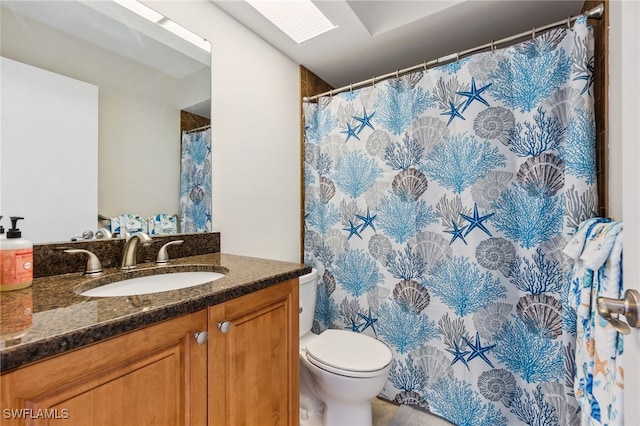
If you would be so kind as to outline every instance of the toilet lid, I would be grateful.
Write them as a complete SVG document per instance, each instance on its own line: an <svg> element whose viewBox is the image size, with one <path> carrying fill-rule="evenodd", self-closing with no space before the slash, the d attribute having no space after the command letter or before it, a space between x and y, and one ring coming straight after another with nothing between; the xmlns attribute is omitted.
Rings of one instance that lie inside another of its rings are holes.
<svg viewBox="0 0 640 426"><path fill-rule="evenodd" d="M373 338L359 333L347 331L330 329L325 331L308 343L306 350L309 360L320 367L318 363L341 370L355 372L371 372L383 369L392 361L392 351L383 343Z"/></svg>

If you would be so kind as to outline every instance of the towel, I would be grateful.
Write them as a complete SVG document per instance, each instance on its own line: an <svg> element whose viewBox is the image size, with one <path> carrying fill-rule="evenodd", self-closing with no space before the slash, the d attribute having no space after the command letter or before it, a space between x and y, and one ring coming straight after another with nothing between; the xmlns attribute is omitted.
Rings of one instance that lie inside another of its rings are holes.
<svg viewBox="0 0 640 426"><path fill-rule="evenodd" d="M148 219L137 215L129 214L122 214L119 216L111 219L111 232L116 233L122 235L126 233L132 235L139 232L148 232Z"/></svg>
<svg viewBox="0 0 640 426"><path fill-rule="evenodd" d="M623 347L621 335L605 320L597 312L596 297L620 298L622 293L622 223L600 218L594 218L583 222L563 252L574 260L573 275L568 295L568 302L576 308L577 318L576 359L576 376L574 382L575 395L582 409L582 425L623 425L623 376L622 359Z"/></svg>
<svg viewBox="0 0 640 426"><path fill-rule="evenodd" d="M120 234L121 230L120 223L120 217L119 216L110 218L109 223L109 229L110 231L113 235Z"/></svg>
<svg viewBox="0 0 640 426"><path fill-rule="evenodd" d="M170 215L162 213L148 218L149 235L158 235L177 234L177 215Z"/></svg>
<svg viewBox="0 0 640 426"><path fill-rule="evenodd" d="M110 218L110 231L115 234L123 235L125 233L132 235L139 232L144 232L150 235L160 235L177 234L177 224L178 220L177 215L171 215L162 213L149 217L144 217L137 215L127 213L116 217Z"/></svg>

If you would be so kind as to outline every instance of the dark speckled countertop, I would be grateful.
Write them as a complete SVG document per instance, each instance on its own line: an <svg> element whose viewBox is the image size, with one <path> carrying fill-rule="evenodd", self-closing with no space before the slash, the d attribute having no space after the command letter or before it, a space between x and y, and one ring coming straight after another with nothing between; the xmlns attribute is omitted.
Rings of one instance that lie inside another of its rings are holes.
<svg viewBox="0 0 640 426"><path fill-rule="evenodd" d="M226 273L225 277L210 283L178 290L136 296L97 298L80 296L76 291L93 287L99 279L100 284L118 280L123 276L132 277L148 274L151 269L160 269L168 267L157 267L152 263L140 264L136 270L125 272L112 268L106 269L103 276L96 278L85 277L80 273L57 275L35 279L31 287L21 290L0 293L1 315L0 371L5 372L30 363L134 330L199 310L311 272L311 268L302 264L217 253L172 259L169 267L180 268L184 270L211 270Z"/></svg>

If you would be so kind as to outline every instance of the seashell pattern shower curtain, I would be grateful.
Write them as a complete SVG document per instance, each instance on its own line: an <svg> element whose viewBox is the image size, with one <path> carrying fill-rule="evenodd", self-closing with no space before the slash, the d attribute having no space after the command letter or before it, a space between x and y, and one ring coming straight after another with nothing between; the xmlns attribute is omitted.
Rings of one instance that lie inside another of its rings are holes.
<svg viewBox="0 0 640 426"><path fill-rule="evenodd" d="M572 28L557 28L510 47L472 56L437 68L417 72L305 104L305 262L319 269L320 276L313 332L333 328L362 332L386 343L395 355L382 396L397 402L422 406L458 425L573 425L580 422L578 405L574 396L576 311L566 300L572 265L562 250L582 221L596 215L595 126L593 112L593 64L592 35L585 18L580 17Z"/></svg>
<svg viewBox="0 0 640 426"><path fill-rule="evenodd" d="M182 137L180 196L179 206L180 232L205 232L211 230L212 210L211 198L212 194L211 183L211 128L195 132L183 132Z"/></svg>

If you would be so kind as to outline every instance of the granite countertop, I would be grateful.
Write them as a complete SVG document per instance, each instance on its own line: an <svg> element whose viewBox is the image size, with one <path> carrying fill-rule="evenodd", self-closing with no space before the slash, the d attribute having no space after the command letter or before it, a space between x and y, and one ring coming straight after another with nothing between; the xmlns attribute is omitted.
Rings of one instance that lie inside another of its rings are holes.
<svg viewBox="0 0 640 426"><path fill-rule="evenodd" d="M2 316L0 323L0 372L5 372L30 363L134 330L199 310L311 272L311 267L302 264L217 253L172 259L169 267L158 267L151 263L139 264L135 270L125 272L114 268L106 269L102 277L92 278L86 277L79 273L74 273L37 278L28 289L0 293L0 312ZM81 296L76 292L120 279L125 275L129 278L149 274L151 269L181 268L185 270L209 270L226 273L224 277L210 283L182 289L136 296L97 298Z"/></svg>

